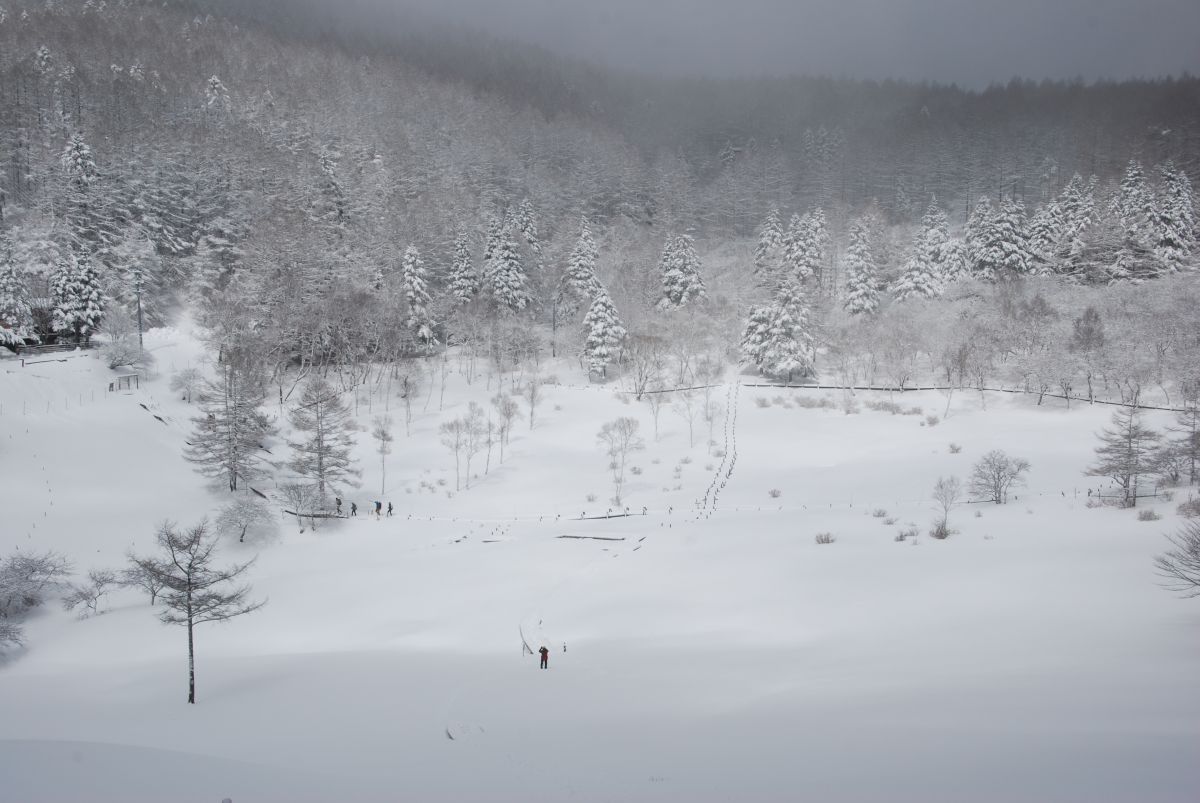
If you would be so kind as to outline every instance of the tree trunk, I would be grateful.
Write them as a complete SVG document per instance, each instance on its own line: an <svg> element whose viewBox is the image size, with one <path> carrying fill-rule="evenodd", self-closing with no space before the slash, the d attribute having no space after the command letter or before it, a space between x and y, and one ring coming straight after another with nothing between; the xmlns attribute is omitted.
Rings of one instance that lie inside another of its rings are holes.
<svg viewBox="0 0 1200 803"><path fill-rule="evenodd" d="M189 614L187 625L188 647L189 679L189 683L188 704L195 704L195 677L194 654L193 622Z"/></svg>

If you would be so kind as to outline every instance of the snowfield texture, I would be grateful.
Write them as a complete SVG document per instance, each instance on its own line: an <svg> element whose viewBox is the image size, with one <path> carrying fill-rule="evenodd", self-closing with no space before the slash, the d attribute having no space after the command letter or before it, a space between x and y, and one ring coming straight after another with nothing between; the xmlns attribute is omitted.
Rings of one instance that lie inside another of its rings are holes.
<svg viewBox="0 0 1200 803"><path fill-rule="evenodd" d="M497 379L450 377L443 406L426 381L407 436L399 399L358 393L360 488L343 496L359 506L358 519L302 525L282 515L274 540L223 544L223 563L259 557L248 578L269 605L250 616L197 629L197 706L187 706L185 631L161 625L141 594L120 589L88 620L48 603L26 624L26 647L0 661L0 799L30 803L338 801L1019 801L1184 803L1200 799L1200 608L1157 587L1151 560L1178 524L1174 501L1144 500L1163 520L1138 522L1137 511L1087 507L1087 492L1104 484L1083 474L1113 408L1002 395L956 394L944 421L945 395L909 392L893 400L924 415L798 407L820 391L721 386L711 396L728 409L712 431L699 419L693 448L684 419L664 406L657 443L649 408L612 386L585 386L576 363L544 365L565 384L548 385L532 432L524 406L502 465L475 458L471 488L454 494L454 457L438 442L438 425L495 395ZM180 456L195 410L166 389L172 371L200 363L201 349L185 330L156 330L149 340L162 376L131 392L106 393L112 373L89 353L28 366L0 358L0 551L57 549L70 557L77 572L122 566L126 550L148 552L162 519L189 525L218 510L228 494L207 485ZM963 504L949 516L957 534L942 542L925 535L936 514L930 493L938 476L966 477L973 462L993 448L1030 460L1032 471L1009 505ZM609 513L610 475L595 433L618 415L638 418L646 449L632 454L624 496L629 518L578 520ZM386 407L396 421L384 495L369 427ZM367 513L375 499L395 504L396 516L377 520ZM548 671L523 646L550 648ZM917 539L895 540L909 526L921 531ZM282 434L270 448L286 456Z"/></svg>

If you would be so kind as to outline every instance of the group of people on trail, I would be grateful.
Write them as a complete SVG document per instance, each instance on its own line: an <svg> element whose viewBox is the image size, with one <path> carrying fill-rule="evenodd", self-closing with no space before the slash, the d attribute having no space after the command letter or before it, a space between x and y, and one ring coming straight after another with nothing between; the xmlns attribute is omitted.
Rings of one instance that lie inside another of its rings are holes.
<svg viewBox="0 0 1200 803"><path fill-rule="evenodd" d="M374 507L373 511L377 518L383 517L383 503L380 501L374 501ZM336 513L340 516L343 510L343 500L339 497L335 497ZM357 517L358 509L356 502L350 502L350 509L349 516L353 517ZM391 517L394 512L393 504L389 501L386 508L386 516Z"/></svg>

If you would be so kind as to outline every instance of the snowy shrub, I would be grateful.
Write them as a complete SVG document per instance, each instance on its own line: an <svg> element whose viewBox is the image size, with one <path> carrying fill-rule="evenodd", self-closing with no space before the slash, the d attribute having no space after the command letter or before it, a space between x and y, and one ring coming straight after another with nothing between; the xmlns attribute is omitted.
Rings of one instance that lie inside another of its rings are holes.
<svg viewBox="0 0 1200 803"><path fill-rule="evenodd" d="M590 503L595 503L597 500L597 495L593 493L589 493L586 497L586 501Z"/></svg>
<svg viewBox="0 0 1200 803"><path fill-rule="evenodd" d="M823 533L818 533L815 537L815 543L819 545L830 544L836 542L836 537L827 531Z"/></svg>
<svg viewBox="0 0 1200 803"><path fill-rule="evenodd" d="M934 522L929 532L930 536L938 540L946 540L954 531L950 529L946 521L943 519Z"/></svg>
<svg viewBox="0 0 1200 803"><path fill-rule="evenodd" d="M913 406L902 411L902 415L918 416L923 415L923 409L919 406Z"/></svg>
<svg viewBox="0 0 1200 803"><path fill-rule="evenodd" d="M88 583L80 585L73 585L63 599L64 610L72 611L80 609L79 615L80 619L100 613L99 608L102 599L113 586L118 584L117 576L113 571L105 570L91 570L88 574Z"/></svg>
<svg viewBox="0 0 1200 803"><path fill-rule="evenodd" d="M780 498L782 493L780 489L774 488L768 492L770 497L774 499Z"/></svg>
<svg viewBox="0 0 1200 803"><path fill-rule="evenodd" d="M639 476L643 473L643 469L638 466L632 466L630 469L631 474L635 476Z"/></svg>
<svg viewBox="0 0 1200 803"><path fill-rule="evenodd" d="M718 448L713 450L712 453L713 456L718 458L726 456L726 450Z"/></svg>
<svg viewBox="0 0 1200 803"><path fill-rule="evenodd" d="M962 449L962 445L955 443L950 443L948 449L950 454L957 454L961 453Z"/></svg>
<svg viewBox="0 0 1200 803"><path fill-rule="evenodd" d="M1155 565L1159 575L1164 581L1163 586L1188 598L1200 596L1200 521L1188 521L1178 533L1166 536L1173 549L1155 558Z"/></svg>
<svg viewBox="0 0 1200 803"><path fill-rule="evenodd" d="M1177 508L1178 514L1186 518L1200 518L1200 497L1196 498L1191 498L1181 503Z"/></svg>
<svg viewBox="0 0 1200 803"><path fill-rule="evenodd" d="M860 411L860 407L856 400L851 395L847 394L843 398L841 408L844 414L849 415L858 414Z"/></svg>
<svg viewBox="0 0 1200 803"><path fill-rule="evenodd" d="M893 415L897 415L903 413L903 408L898 404L888 401L867 401L866 406L870 409L877 412L886 412Z"/></svg>
<svg viewBox="0 0 1200 803"><path fill-rule="evenodd" d="M129 314L120 308L114 308L106 317L101 331L105 341L100 351L102 357L110 369L124 367L146 365L152 360L151 356L141 348L137 331Z"/></svg>
<svg viewBox="0 0 1200 803"><path fill-rule="evenodd" d="M894 538L894 542L904 542L906 539L906 535L902 532L896 534Z"/></svg>
<svg viewBox="0 0 1200 803"><path fill-rule="evenodd" d="M661 463L661 459L659 458L654 458L650 461L652 465L660 465Z"/></svg>
<svg viewBox="0 0 1200 803"><path fill-rule="evenodd" d="M713 463L709 463L704 466L705 471L713 471L715 467Z"/></svg>
<svg viewBox="0 0 1200 803"><path fill-rule="evenodd" d="M799 397L794 400L796 407L803 409L835 409L837 406L833 401L826 397L815 398Z"/></svg>
<svg viewBox="0 0 1200 803"><path fill-rule="evenodd" d="M761 409L765 409L771 407L771 401L765 397L760 396L755 399L756 406Z"/></svg>
<svg viewBox="0 0 1200 803"><path fill-rule="evenodd" d="M887 513L886 509L881 508L877 508L872 511L871 515L875 518L886 518L888 514Z"/></svg>
<svg viewBox="0 0 1200 803"><path fill-rule="evenodd" d="M919 530L914 526L910 526L910 527L900 532L900 538L897 540L903 540L914 539L919 535Z"/></svg>
<svg viewBox="0 0 1200 803"><path fill-rule="evenodd" d="M1161 520L1162 516L1152 509L1141 509L1138 514L1138 521L1156 521Z"/></svg>
<svg viewBox="0 0 1200 803"><path fill-rule="evenodd" d="M62 587L71 570L69 560L57 553L50 551L43 553L15 553L0 561L0 648L6 644L22 644L20 621L28 611L43 604L47 596Z"/></svg>
<svg viewBox="0 0 1200 803"><path fill-rule="evenodd" d="M925 417L925 423L930 427L937 426L940 422L940 418L935 415L930 415Z"/></svg>
<svg viewBox="0 0 1200 803"><path fill-rule="evenodd" d="M974 514L975 518L982 518L983 514L982 510L977 509Z"/></svg>
<svg viewBox="0 0 1200 803"><path fill-rule="evenodd" d="M896 524L898 520L896 517L888 517L883 520L883 523L887 526L891 526Z"/></svg>
<svg viewBox="0 0 1200 803"><path fill-rule="evenodd" d="M181 399L190 404L199 392L203 384L203 375L197 368L186 368L173 375L170 381L170 389L174 392L181 394Z"/></svg>
<svg viewBox="0 0 1200 803"><path fill-rule="evenodd" d="M681 465L688 465L693 462L692 458L685 456L679 460Z"/></svg>

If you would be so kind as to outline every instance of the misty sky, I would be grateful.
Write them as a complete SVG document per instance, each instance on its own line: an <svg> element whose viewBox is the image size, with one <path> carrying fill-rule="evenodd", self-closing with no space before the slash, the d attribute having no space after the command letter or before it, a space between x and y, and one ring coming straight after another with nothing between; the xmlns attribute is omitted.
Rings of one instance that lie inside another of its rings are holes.
<svg viewBox="0 0 1200 803"><path fill-rule="evenodd" d="M730 75L795 73L845 75L853 77L929 79L977 87L1016 76L1091 79L1200 73L1200 0L359 0L411 7L510 38L521 38L596 61L664 73Z"/></svg>

